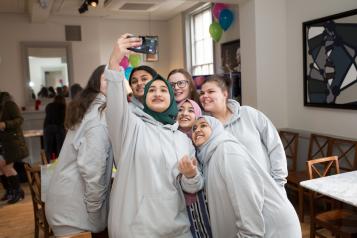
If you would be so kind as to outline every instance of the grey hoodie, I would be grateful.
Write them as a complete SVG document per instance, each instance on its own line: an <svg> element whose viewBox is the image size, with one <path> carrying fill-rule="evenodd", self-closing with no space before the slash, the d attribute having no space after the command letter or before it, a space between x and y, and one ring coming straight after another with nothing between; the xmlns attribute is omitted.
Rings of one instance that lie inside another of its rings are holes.
<svg viewBox="0 0 357 238"><path fill-rule="evenodd" d="M252 156L264 170L268 172L275 181L282 187L284 187L288 173L285 151L278 133L271 121L261 112L249 106L241 106L237 101L229 99L228 102L228 107L233 114L229 121L224 124L224 128L240 141L247 149Z"/></svg>
<svg viewBox="0 0 357 238"><path fill-rule="evenodd" d="M214 238L229 238L233 237L244 238L255 238L259 237L270 238L301 238L301 230L299 221L296 212L284 193L265 170L262 169L255 160L251 158L244 146L228 132L224 131L222 124L217 119L207 116L203 116L210 125L212 129L212 133L208 141L198 148L198 152L197 156L204 166L203 172L206 179L205 183L211 220L212 233Z"/></svg>
<svg viewBox="0 0 357 238"><path fill-rule="evenodd" d="M99 232L105 229L107 225L107 219L109 207L109 199L110 185L113 162L113 157L105 117L105 113L99 113L98 109L101 104L105 102L105 96L99 93L98 96L89 108L79 126L74 130L69 130L67 134L54 171L50 180L45 202L46 208L46 217L56 236L62 236L77 233L83 231Z"/></svg>
<svg viewBox="0 0 357 238"><path fill-rule="evenodd" d="M138 107L130 109L127 102L124 82L125 78L123 72L118 72L106 69L105 74L108 84L107 96L108 100L107 107L107 118L110 137L113 144L114 156L118 168L112 188L108 226L110 237L117 238L145 237L166 238L170 237L185 238L191 237L189 220L186 212L184 198L181 186L192 193L200 190L203 186L203 179L200 173L193 179L187 179L183 176L181 181L176 163L185 155L193 156L195 152L193 145L187 136L178 130L178 125L164 125L153 118Z"/></svg>

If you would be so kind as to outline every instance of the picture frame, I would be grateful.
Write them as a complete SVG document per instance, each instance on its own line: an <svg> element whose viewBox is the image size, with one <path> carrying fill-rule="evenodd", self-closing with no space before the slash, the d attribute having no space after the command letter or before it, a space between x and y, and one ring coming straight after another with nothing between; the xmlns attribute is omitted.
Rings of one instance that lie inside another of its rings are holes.
<svg viewBox="0 0 357 238"><path fill-rule="evenodd" d="M240 44L240 40L238 38L237 40L226 42L221 44L221 56L222 68L224 73L236 72L240 72L241 70Z"/></svg>
<svg viewBox="0 0 357 238"><path fill-rule="evenodd" d="M357 9L349 11L305 22L302 23L303 39L303 61L304 93L304 106L349 109L357 110Z"/></svg>
<svg viewBox="0 0 357 238"><path fill-rule="evenodd" d="M241 88L241 66L240 45L240 41L239 39L227 42L221 44L221 58L222 66L224 77L226 77L230 78L232 82L232 86L230 92L230 97L234 99L240 103L242 103Z"/></svg>

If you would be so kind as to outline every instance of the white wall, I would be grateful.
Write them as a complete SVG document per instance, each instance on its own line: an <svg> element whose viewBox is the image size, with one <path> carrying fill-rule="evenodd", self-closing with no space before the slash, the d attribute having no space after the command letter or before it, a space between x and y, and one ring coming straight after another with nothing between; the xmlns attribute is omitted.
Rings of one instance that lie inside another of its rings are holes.
<svg viewBox="0 0 357 238"><path fill-rule="evenodd" d="M0 36L0 90L9 91L14 97L16 102L21 106L26 104L24 96L24 92L21 55L20 44L21 41L65 41L65 34L64 25L81 25L82 29L82 41L78 42L72 42L72 49L74 68L74 81L84 86L94 68L101 64L106 64L113 45L118 37L125 32L141 35L151 34L159 36L159 61L149 64L163 74L167 76L169 65L169 58L168 54L169 42L169 37L167 33L167 22L157 21L152 21L149 26L148 21L105 20L100 18L80 17L69 17L63 18L55 17L51 17L46 24L30 24L28 18L22 15L0 14L0 29L5 33Z"/></svg>
<svg viewBox="0 0 357 238"><path fill-rule="evenodd" d="M243 104L255 107L267 115L277 127L283 127L287 125L287 112L286 93L284 89L286 88L286 18L286 10L285 0L273 0L267 1L252 0L239 3L239 9L241 24L241 38L242 78Z"/></svg>
<svg viewBox="0 0 357 238"><path fill-rule="evenodd" d="M185 56L184 35L184 23L183 16L184 15L180 14L176 16L169 20L168 24L169 48L169 71L179 68L185 68ZM167 75L168 74L164 75L166 77Z"/></svg>
<svg viewBox="0 0 357 238"><path fill-rule="evenodd" d="M287 103L288 127L292 128L301 129L330 134L353 138L357 138L357 131L356 127L357 117L357 111L353 110L332 109L309 107L303 107L303 75L302 22L330 15L357 8L357 0L298 0L288 0L286 3L286 12L287 18L286 31L287 39L286 43L287 51L287 80L286 91L288 96L286 96Z"/></svg>

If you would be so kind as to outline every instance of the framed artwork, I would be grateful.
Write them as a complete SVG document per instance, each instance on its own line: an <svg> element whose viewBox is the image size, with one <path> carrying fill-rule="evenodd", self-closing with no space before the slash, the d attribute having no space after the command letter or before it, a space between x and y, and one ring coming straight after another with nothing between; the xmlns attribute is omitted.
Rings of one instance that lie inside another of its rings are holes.
<svg viewBox="0 0 357 238"><path fill-rule="evenodd" d="M222 67L224 74L224 76L230 78L232 82L232 86L230 94L231 97L240 103L242 103L241 92L241 66L240 43L240 39L224 43L221 44L221 57Z"/></svg>
<svg viewBox="0 0 357 238"><path fill-rule="evenodd" d="M357 13L357 9L313 20L303 23L303 46L304 90L304 106L324 107L348 109L357 109Z"/></svg>
<svg viewBox="0 0 357 238"><path fill-rule="evenodd" d="M235 40L233 41L227 42L221 44L221 56L222 68L225 74L226 73L235 72L239 72L241 71L241 67L240 46L240 40Z"/></svg>

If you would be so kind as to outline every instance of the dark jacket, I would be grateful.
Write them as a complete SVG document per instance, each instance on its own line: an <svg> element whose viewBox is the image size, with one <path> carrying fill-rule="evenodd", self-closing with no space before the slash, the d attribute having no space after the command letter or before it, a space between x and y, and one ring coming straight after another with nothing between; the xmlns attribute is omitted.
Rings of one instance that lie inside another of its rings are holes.
<svg viewBox="0 0 357 238"><path fill-rule="evenodd" d="M15 102L11 101L6 101L0 112L0 121L5 122L6 126L5 130L0 131L0 143L2 146L2 154L7 164L15 162L21 160L29 155L28 149L24 138L21 126L23 122L23 118L18 107Z"/></svg>

